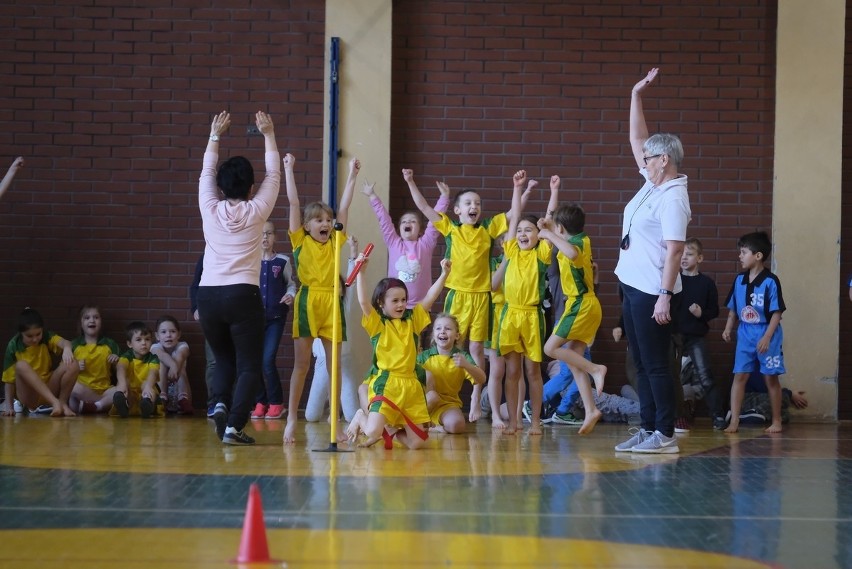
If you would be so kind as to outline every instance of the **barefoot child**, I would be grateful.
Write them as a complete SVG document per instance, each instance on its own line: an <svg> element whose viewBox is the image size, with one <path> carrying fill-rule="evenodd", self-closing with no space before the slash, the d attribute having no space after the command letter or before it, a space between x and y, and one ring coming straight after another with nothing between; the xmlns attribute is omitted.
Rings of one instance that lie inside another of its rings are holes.
<svg viewBox="0 0 852 569"><path fill-rule="evenodd" d="M124 419L132 413L141 415L144 419L156 415L157 387L160 365L158 358L151 351L153 333L148 326L140 321L130 322L126 328L126 334L128 350L121 355L117 364L117 385L113 400L114 412Z"/></svg>
<svg viewBox="0 0 852 569"><path fill-rule="evenodd" d="M72 352L80 370L70 397L70 406L79 414L86 414L108 412L112 406L112 401L116 389L112 384L112 372L119 358L120 348L114 340L101 335L102 327L101 315L97 307L85 304L80 311L80 321L81 335L72 341Z"/></svg>
<svg viewBox="0 0 852 569"><path fill-rule="evenodd" d="M14 415L12 403L16 396L22 404L33 412L42 407L38 412L46 413L49 407L51 416L76 416L69 404L69 400L79 368L74 358L70 342L50 331L46 331L41 315L35 309L27 308L20 315L18 321L18 332L8 343L4 360L4 369L2 380L5 385L5 396L8 404L4 414ZM62 360L54 369L52 355L61 355Z"/></svg>
<svg viewBox="0 0 852 569"><path fill-rule="evenodd" d="M412 309L407 309L407 289L400 279L385 278L378 283L371 297L365 285L364 271L359 272L356 280L358 299L363 313L362 325L370 336L374 351L369 388L369 403L368 414L359 408L346 431L349 441L355 441L361 432L368 438L358 446L370 446L384 437L386 449L392 448L392 437L396 437L411 450L421 448L429 437L427 427L430 421L423 382L419 375L416 363L420 332L430 324L429 310L443 289L451 264L445 259L441 261L441 275L427 292L422 301Z"/></svg>
<svg viewBox="0 0 852 569"><path fill-rule="evenodd" d="M532 411L529 435L541 435L540 415L543 384L541 374L542 349L545 324L542 304L544 297L546 269L550 261L552 247L550 243L539 240L535 216L520 216L522 211L521 194L528 177L523 169L513 175L512 214L507 234L509 238L504 243L504 260L493 277L494 281L502 280L505 302L498 321L495 325L498 329L497 348L506 361L505 393L509 415L508 424L502 431L506 434L514 434L519 426L517 409L523 404L523 398L519 398L519 389L525 371L529 386ZM548 207L548 212L555 208L558 197L558 185L551 184L551 195Z"/></svg>
<svg viewBox="0 0 852 569"><path fill-rule="evenodd" d="M590 239L584 231L585 212L578 205L563 205L556 210L551 220L539 220L540 237L549 240L560 251L556 258L559 264L561 285L565 299L565 308L544 348L546 354L567 364L572 371L585 408L585 419L578 432L582 434L589 434L602 415L596 407L589 378L593 379L598 396L602 393L607 368L583 358L585 351L594 339L602 318L601 306L594 289L594 275Z"/></svg>
<svg viewBox="0 0 852 569"><path fill-rule="evenodd" d="M777 433L782 431L782 392L778 375L786 373L782 349L783 333L780 323L785 308L779 278L763 266L771 254L771 242L766 232L755 232L744 235L738 242L740 263L745 272L738 274L727 297L726 306L730 309L722 338L730 343L734 324L738 321L733 383L731 390L731 422L724 432L737 433L746 384L751 373L759 368L764 377L772 408L772 421L766 432Z"/></svg>
<svg viewBox="0 0 852 569"><path fill-rule="evenodd" d="M408 307L411 308L421 300L432 284L432 256L440 235L430 222L422 233L422 217L418 211L404 211L399 219L398 228L394 227L388 212L374 190L374 184L364 183L362 193L367 196L379 223L383 238L388 250L388 261L387 276L398 278L404 282L409 292ZM445 212L449 203L449 188L441 182L437 182L441 195L434 209L438 212ZM415 185L413 170L403 169L403 177L409 186Z"/></svg>
<svg viewBox="0 0 852 569"><path fill-rule="evenodd" d="M325 354L332 354L332 342L339 343L345 339L345 323L341 299L333 297L334 279L339 278L334 272L334 248L333 239L334 213L328 205L322 202L313 202L306 205L302 216L294 172L295 157L288 153L283 159L286 189L290 208L289 221L289 232L298 279L301 284L293 304L294 367L291 376L287 420L282 441L287 444L294 443L298 416L298 409L312 354L312 346L314 338L322 338ZM348 219L348 209L353 198L355 182L361 166L357 158L352 158L349 163L349 174L340 201L336 219L345 229ZM333 309L340 312L340 324L337 335L333 338ZM331 358L327 358L330 376ZM339 392L331 395L339 399Z"/></svg>
<svg viewBox="0 0 852 569"><path fill-rule="evenodd" d="M187 363L190 353L189 345L185 342L180 340L181 334L180 326L177 319L169 315L164 315L157 320L155 330L157 342L152 345L150 350L158 359L160 363L158 384L160 392L160 398L166 412L187 415L193 415L191 390L187 370Z"/></svg>
<svg viewBox="0 0 852 569"><path fill-rule="evenodd" d="M466 428L465 418L462 412L462 402L458 395L465 380L475 385L485 383L485 372L477 367L469 353L460 349L458 345L461 339L456 318L447 313L441 313L434 320L432 330L432 347L420 354L417 359L418 364L426 371L426 400L432 424L441 426L444 432L455 434L464 433Z"/></svg>

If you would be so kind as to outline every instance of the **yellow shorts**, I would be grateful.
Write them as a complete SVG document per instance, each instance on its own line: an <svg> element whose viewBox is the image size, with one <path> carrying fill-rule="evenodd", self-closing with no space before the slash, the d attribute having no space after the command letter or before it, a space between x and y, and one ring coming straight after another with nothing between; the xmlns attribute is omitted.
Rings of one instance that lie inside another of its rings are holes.
<svg viewBox="0 0 852 569"><path fill-rule="evenodd" d="M442 424L440 420L443 414L452 409L461 409L462 405L460 400L457 396L454 398L444 394L438 394L439 402L429 413L432 424L437 425Z"/></svg>
<svg viewBox="0 0 852 569"><path fill-rule="evenodd" d="M346 329L345 318L341 298L336 304L340 314L339 325L337 336L333 338L333 314L331 307L336 305L332 302L334 297L333 289L302 286L297 292L293 306L293 338L325 338L332 341L339 342L346 340Z"/></svg>
<svg viewBox="0 0 852 569"><path fill-rule="evenodd" d="M459 323L459 333L473 342L485 342L491 338L491 296L489 292L466 292L450 289L445 299L444 310L455 316Z"/></svg>
<svg viewBox="0 0 852 569"><path fill-rule="evenodd" d="M567 340L576 340L590 345L594 339L602 319L602 312L600 303L597 297L593 295L566 298L565 311L554 328L553 334Z"/></svg>
<svg viewBox="0 0 852 569"><path fill-rule="evenodd" d="M413 376L404 376L382 372L372 378L369 388L369 398L371 402L368 407L369 412L379 412L385 417L387 424L394 427L403 428L407 425L405 416L413 423L417 425L428 424L430 420L424 388L421 382ZM382 396L391 401L398 407L400 411L381 401L372 401L377 396Z"/></svg>
<svg viewBox="0 0 852 569"><path fill-rule="evenodd" d="M533 362L541 362L543 358L543 342L545 322L543 313L539 307L511 307L507 303L504 307L499 319L497 339L497 344L500 355L504 356L509 353L520 353Z"/></svg>
<svg viewBox="0 0 852 569"><path fill-rule="evenodd" d="M496 304L492 304L492 313L490 326L491 330L489 335L489 339L485 344L485 348L496 350L498 345L497 340L499 328L498 323L505 303L498 303Z"/></svg>

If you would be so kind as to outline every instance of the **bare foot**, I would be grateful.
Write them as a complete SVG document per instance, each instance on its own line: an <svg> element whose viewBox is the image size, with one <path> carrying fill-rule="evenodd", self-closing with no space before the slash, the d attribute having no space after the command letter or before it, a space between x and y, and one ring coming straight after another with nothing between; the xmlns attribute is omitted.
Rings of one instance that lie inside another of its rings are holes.
<svg viewBox="0 0 852 569"><path fill-rule="evenodd" d="M430 427L430 432L439 433L444 433L446 432L442 425L437 425L435 426Z"/></svg>
<svg viewBox="0 0 852 569"><path fill-rule="evenodd" d="M66 404L64 403L60 406L62 407L63 415L67 417L75 417L77 414Z"/></svg>
<svg viewBox="0 0 852 569"><path fill-rule="evenodd" d="M491 428L494 430L503 430L506 428L506 424L498 417L493 417L493 415Z"/></svg>
<svg viewBox="0 0 852 569"><path fill-rule="evenodd" d="M598 365L596 371L590 374L594 382L596 389L597 395L599 396L602 394L605 381L605 377L608 370L606 366L602 365Z"/></svg>
<svg viewBox="0 0 852 569"><path fill-rule="evenodd" d="M369 447L373 445L383 438L381 437L375 437L373 438L369 438L358 444L358 447L364 448Z"/></svg>
<svg viewBox="0 0 852 569"><path fill-rule="evenodd" d="M729 425L723 432L730 434L732 434L737 433L738 429L738 422L736 422L736 423L732 421Z"/></svg>
<svg viewBox="0 0 852 569"><path fill-rule="evenodd" d="M469 420L472 424L477 421L481 418L481 408L477 405L473 405L470 410L469 415Z"/></svg>
<svg viewBox="0 0 852 569"><path fill-rule="evenodd" d="M584 421L578 432L581 436L592 432L596 424L600 419L602 417L602 413L596 408L591 412L586 412Z"/></svg>
<svg viewBox="0 0 852 569"><path fill-rule="evenodd" d="M364 414L363 410L358 409L353 417L353 418L345 430L346 437L350 442L354 442L357 438L361 431L360 428L360 421Z"/></svg>
<svg viewBox="0 0 852 569"><path fill-rule="evenodd" d="M766 434L767 433L778 433L782 432L782 424L780 423L775 423L773 422L769 427L765 429Z"/></svg>
<svg viewBox="0 0 852 569"><path fill-rule="evenodd" d="M527 431L527 434L535 436L536 435L542 435L541 423L537 422L533 423Z"/></svg>
<svg viewBox="0 0 852 569"><path fill-rule="evenodd" d="M284 430L283 439L284 444L295 444L295 432L297 424L295 417L291 418L288 416L286 426Z"/></svg>
<svg viewBox="0 0 852 569"><path fill-rule="evenodd" d="M517 424L513 424L511 421L503 430L503 434L509 435L513 435L516 433L517 429Z"/></svg>

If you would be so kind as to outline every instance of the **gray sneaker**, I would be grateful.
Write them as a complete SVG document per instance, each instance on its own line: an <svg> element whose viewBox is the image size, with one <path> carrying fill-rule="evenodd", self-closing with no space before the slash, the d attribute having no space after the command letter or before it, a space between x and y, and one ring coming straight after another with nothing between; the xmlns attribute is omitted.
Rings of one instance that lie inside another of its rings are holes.
<svg viewBox="0 0 852 569"><path fill-rule="evenodd" d="M632 448L633 453L664 454L679 453L679 449L676 437L667 437L659 431L654 431L654 433L649 435L645 440Z"/></svg>
<svg viewBox="0 0 852 569"><path fill-rule="evenodd" d="M222 440L225 434L228 417L228 407L222 402L216 404L214 409L213 418L215 425L215 431L218 439Z"/></svg>
<svg viewBox="0 0 852 569"><path fill-rule="evenodd" d="M226 427L222 440L223 443L233 445L251 445L255 444L255 439L252 437L246 434L244 430L239 431L232 427Z"/></svg>
<svg viewBox="0 0 852 569"><path fill-rule="evenodd" d="M551 422L555 424L569 425L574 426L581 426L584 421L575 417L570 411L562 415L555 411L551 418Z"/></svg>
<svg viewBox="0 0 852 569"><path fill-rule="evenodd" d="M626 441L615 446L614 450L618 452L632 452L635 446L636 446L643 442L650 437L651 433L641 428L632 427L627 431L633 435L631 438Z"/></svg>

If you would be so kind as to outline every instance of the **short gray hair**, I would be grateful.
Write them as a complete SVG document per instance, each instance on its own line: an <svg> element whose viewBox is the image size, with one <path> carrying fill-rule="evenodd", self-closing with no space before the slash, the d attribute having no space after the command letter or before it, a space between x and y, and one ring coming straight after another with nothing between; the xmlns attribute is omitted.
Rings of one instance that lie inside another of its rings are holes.
<svg viewBox="0 0 852 569"><path fill-rule="evenodd" d="M665 154L674 162L675 166L679 168L682 162L684 154L682 144L680 140L676 135L664 133L658 133L649 137L644 143L643 150L650 155Z"/></svg>

